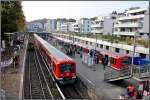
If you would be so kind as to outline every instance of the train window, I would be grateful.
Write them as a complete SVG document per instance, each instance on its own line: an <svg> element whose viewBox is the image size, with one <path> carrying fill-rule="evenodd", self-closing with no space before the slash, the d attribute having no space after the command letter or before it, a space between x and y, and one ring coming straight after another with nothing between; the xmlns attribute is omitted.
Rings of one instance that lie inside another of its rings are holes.
<svg viewBox="0 0 150 100"><path fill-rule="evenodd" d="M84 43L84 40L82 40L82 43Z"/></svg>
<svg viewBox="0 0 150 100"><path fill-rule="evenodd" d="M119 48L115 48L115 52L119 53L120 49Z"/></svg>
<svg viewBox="0 0 150 100"><path fill-rule="evenodd" d="M106 50L109 50L109 46L106 46Z"/></svg>
<svg viewBox="0 0 150 100"><path fill-rule="evenodd" d="M129 54L129 50L126 50L126 54Z"/></svg>
<svg viewBox="0 0 150 100"><path fill-rule="evenodd" d="M100 48L103 48L103 45L101 43Z"/></svg>
<svg viewBox="0 0 150 100"><path fill-rule="evenodd" d="M88 44L88 41L86 41L86 44Z"/></svg>
<svg viewBox="0 0 150 100"><path fill-rule="evenodd" d="M90 45L92 45L92 42L90 42Z"/></svg>
<svg viewBox="0 0 150 100"><path fill-rule="evenodd" d="M54 71L56 70L56 66L53 62L52 64L52 67Z"/></svg>
<svg viewBox="0 0 150 100"><path fill-rule="evenodd" d="M74 72L74 68L73 64L62 64L61 67L61 73L68 72Z"/></svg>

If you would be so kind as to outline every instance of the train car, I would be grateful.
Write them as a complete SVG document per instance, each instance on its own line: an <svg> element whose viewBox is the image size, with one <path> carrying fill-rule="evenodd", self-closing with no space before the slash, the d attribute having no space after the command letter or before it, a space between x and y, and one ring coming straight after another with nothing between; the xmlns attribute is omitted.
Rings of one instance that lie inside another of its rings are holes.
<svg viewBox="0 0 150 100"><path fill-rule="evenodd" d="M110 67L111 67L116 70L121 70L122 68L126 68L130 66L131 62L131 57L129 55L125 54L121 54L110 52L111 51L100 50L100 52L101 56L106 57L104 58L109 59L108 62L109 64L110 62Z"/></svg>
<svg viewBox="0 0 150 100"><path fill-rule="evenodd" d="M51 70L53 75L58 82L62 84L74 83L76 80L76 65L75 61L57 49L50 44L46 41L42 39L42 38L35 34L34 35L36 43L37 46L42 53L42 54L46 60Z"/></svg>

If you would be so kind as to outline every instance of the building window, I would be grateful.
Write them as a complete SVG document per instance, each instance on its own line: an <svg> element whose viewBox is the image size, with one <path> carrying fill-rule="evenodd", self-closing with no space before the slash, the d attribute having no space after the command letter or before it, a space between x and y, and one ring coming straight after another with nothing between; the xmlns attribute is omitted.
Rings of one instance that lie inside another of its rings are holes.
<svg viewBox="0 0 150 100"><path fill-rule="evenodd" d="M100 48L103 48L103 45L101 43Z"/></svg>
<svg viewBox="0 0 150 100"><path fill-rule="evenodd" d="M126 54L129 54L129 50L126 50Z"/></svg>
<svg viewBox="0 0 150 100"><path fill-rule="evenodd" d="M80 42L80 39L78 39L78 42Z"/></svg>
<svg viewBox="0 0 150 100"><path fill-rule="evenodd" d="M109 46L106 46L106 50L109 50Z"/></svg>
<svg viewBox="0 0 150 100"><path fill-rule="evenodd" d="M115 52L119 53L120 49L119 48L115 48Z"/></svg>

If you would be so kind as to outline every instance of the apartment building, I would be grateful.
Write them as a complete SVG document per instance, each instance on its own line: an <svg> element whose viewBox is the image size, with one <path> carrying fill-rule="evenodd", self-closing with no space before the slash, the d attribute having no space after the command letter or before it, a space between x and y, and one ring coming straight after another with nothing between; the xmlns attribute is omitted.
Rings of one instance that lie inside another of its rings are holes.
<svg viewBox="0 0 150 100"><path fill-rule="evenodd" d="M69 32L73 31L73 29L72 24L76 22L76 20L72 19L60 19L58 20L57 21L57 31L64 32Z"/></svg>
<svg viewBox="0 0 150 100"><path fill-rule="evenodd" d="M104 21L105 17L103 16L98 16L96 19L91 21L91 33L102 34L104 33Z"/></svg>
<svg viewBox="0 0 150 100"><path fill-rule="evenodd" d="M86 33L84 34L89 33L91 32L91 23L90 19L86 18L80 18L82 19L78 20L78 26L80 29L81 30L78 32L82 33Z"/></svg>
<svg viewBox="0 0 150 100"><path fill-rule="evenodd" d="M114 33L112 33L120 36L126 36L133 37L134 35L134 33L135 35L137 31L142 32L144 22L144 18L146 11L147 13L147 8L143 8L135 7L134 8L130 8L123 13L123 14L118 17L114 26Z"/></svg>
<svg viewBox="0 0 150 100"><path fill-rule="evenodd" d="M44 30L47 32L51 32L49 33L54 32L56 31L56 19L48 19L46 23L44 25Z"/></svg>
<svg viewBox="0 0 150 100"><path fill-rule="evenodd" d="M27 23L25 27L26 27L26 31L31 32L43 32L44 28L44 25L40 22L36 21L32 22Z"/></svg>
<svg viewBox="0 0 150 100"><path fill-rule="evenodd" d="M113 34L114 30L114 24L116 20L117 16L117 14L114 14L113 13L109 14L109 15L105 17L104 21L103 34L104 35L109 35Z"/></svg>
<svg viewBox="0 0 150 100"><path fill-rule="evenodd" d="M73 28L71 28L73 32L79 33L80 31L80 27L78 22L74 23L70 26Z"/></svg>
<svg viewBox="0 0 150 100"><path fill-rule="evenodd" d="M147 39L148 39L148 35L150 34L149 31L150 33L149 28L149 6L144 16L144 23L143 28L141 32L141 34L142 38Z"/></svg>

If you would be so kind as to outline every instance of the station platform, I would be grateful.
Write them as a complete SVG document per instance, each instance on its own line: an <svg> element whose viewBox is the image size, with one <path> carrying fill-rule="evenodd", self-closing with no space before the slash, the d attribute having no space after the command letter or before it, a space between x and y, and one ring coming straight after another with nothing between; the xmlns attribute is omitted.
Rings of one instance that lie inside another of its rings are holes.
<svg viewBox="0 0 150 100"><path fill-rule="evenodd" d="M92 87L92 90L93 88L97 96L96 100L97 99L107 99L105 100L112 99L119 99L120 94L125 93L126 89L126 87L130 84L135 85L133 86L138 87L138 83L137 80L136 80L132 78L111 82L108 82L104 81L104 74L106 70L104 70L102 65L100 63L93 66L89 66L86 64L82 63L82 59L79 54L76 54L76 56L72 58L76 61L76 68L77 76L82 79L80 80L87 81L84 83L90 87ZM59 45L57 45L57 48L59 49L62 47Z"/></svg>
<svg viewBox="0 0 150 100"><path fill-rule="evenodd" d="M124 92L125 90L125 88L120 86L118 86L114 84L108 83L104 81L104 74L105 70L104 70L102 65L100 64L94 66L90 66L90 67L85 64L82 64L82 61L79 55L76 55L75 59L77 64L77 73L79 74L92 85L95 89L97 95L99 99L118 99L120 94Z"/></svg>
<svg viewBox="0 0 150 100"><path fill-rule="evenodd" d="M21 96L22 92L22 87L23 81L22 83L23 77L23 72L25 59L26 51L28 42L26 39L24 42L23 48L19 50L18 55L19 53L20 60L20 64L14 68L13 64L10 64L12 65L6 67L5 71L1 73L3 74L1 74L2 76L1 78L2 82L1 87L5 92L5 99L20 99L22 98L18 98Z"/></svg>

